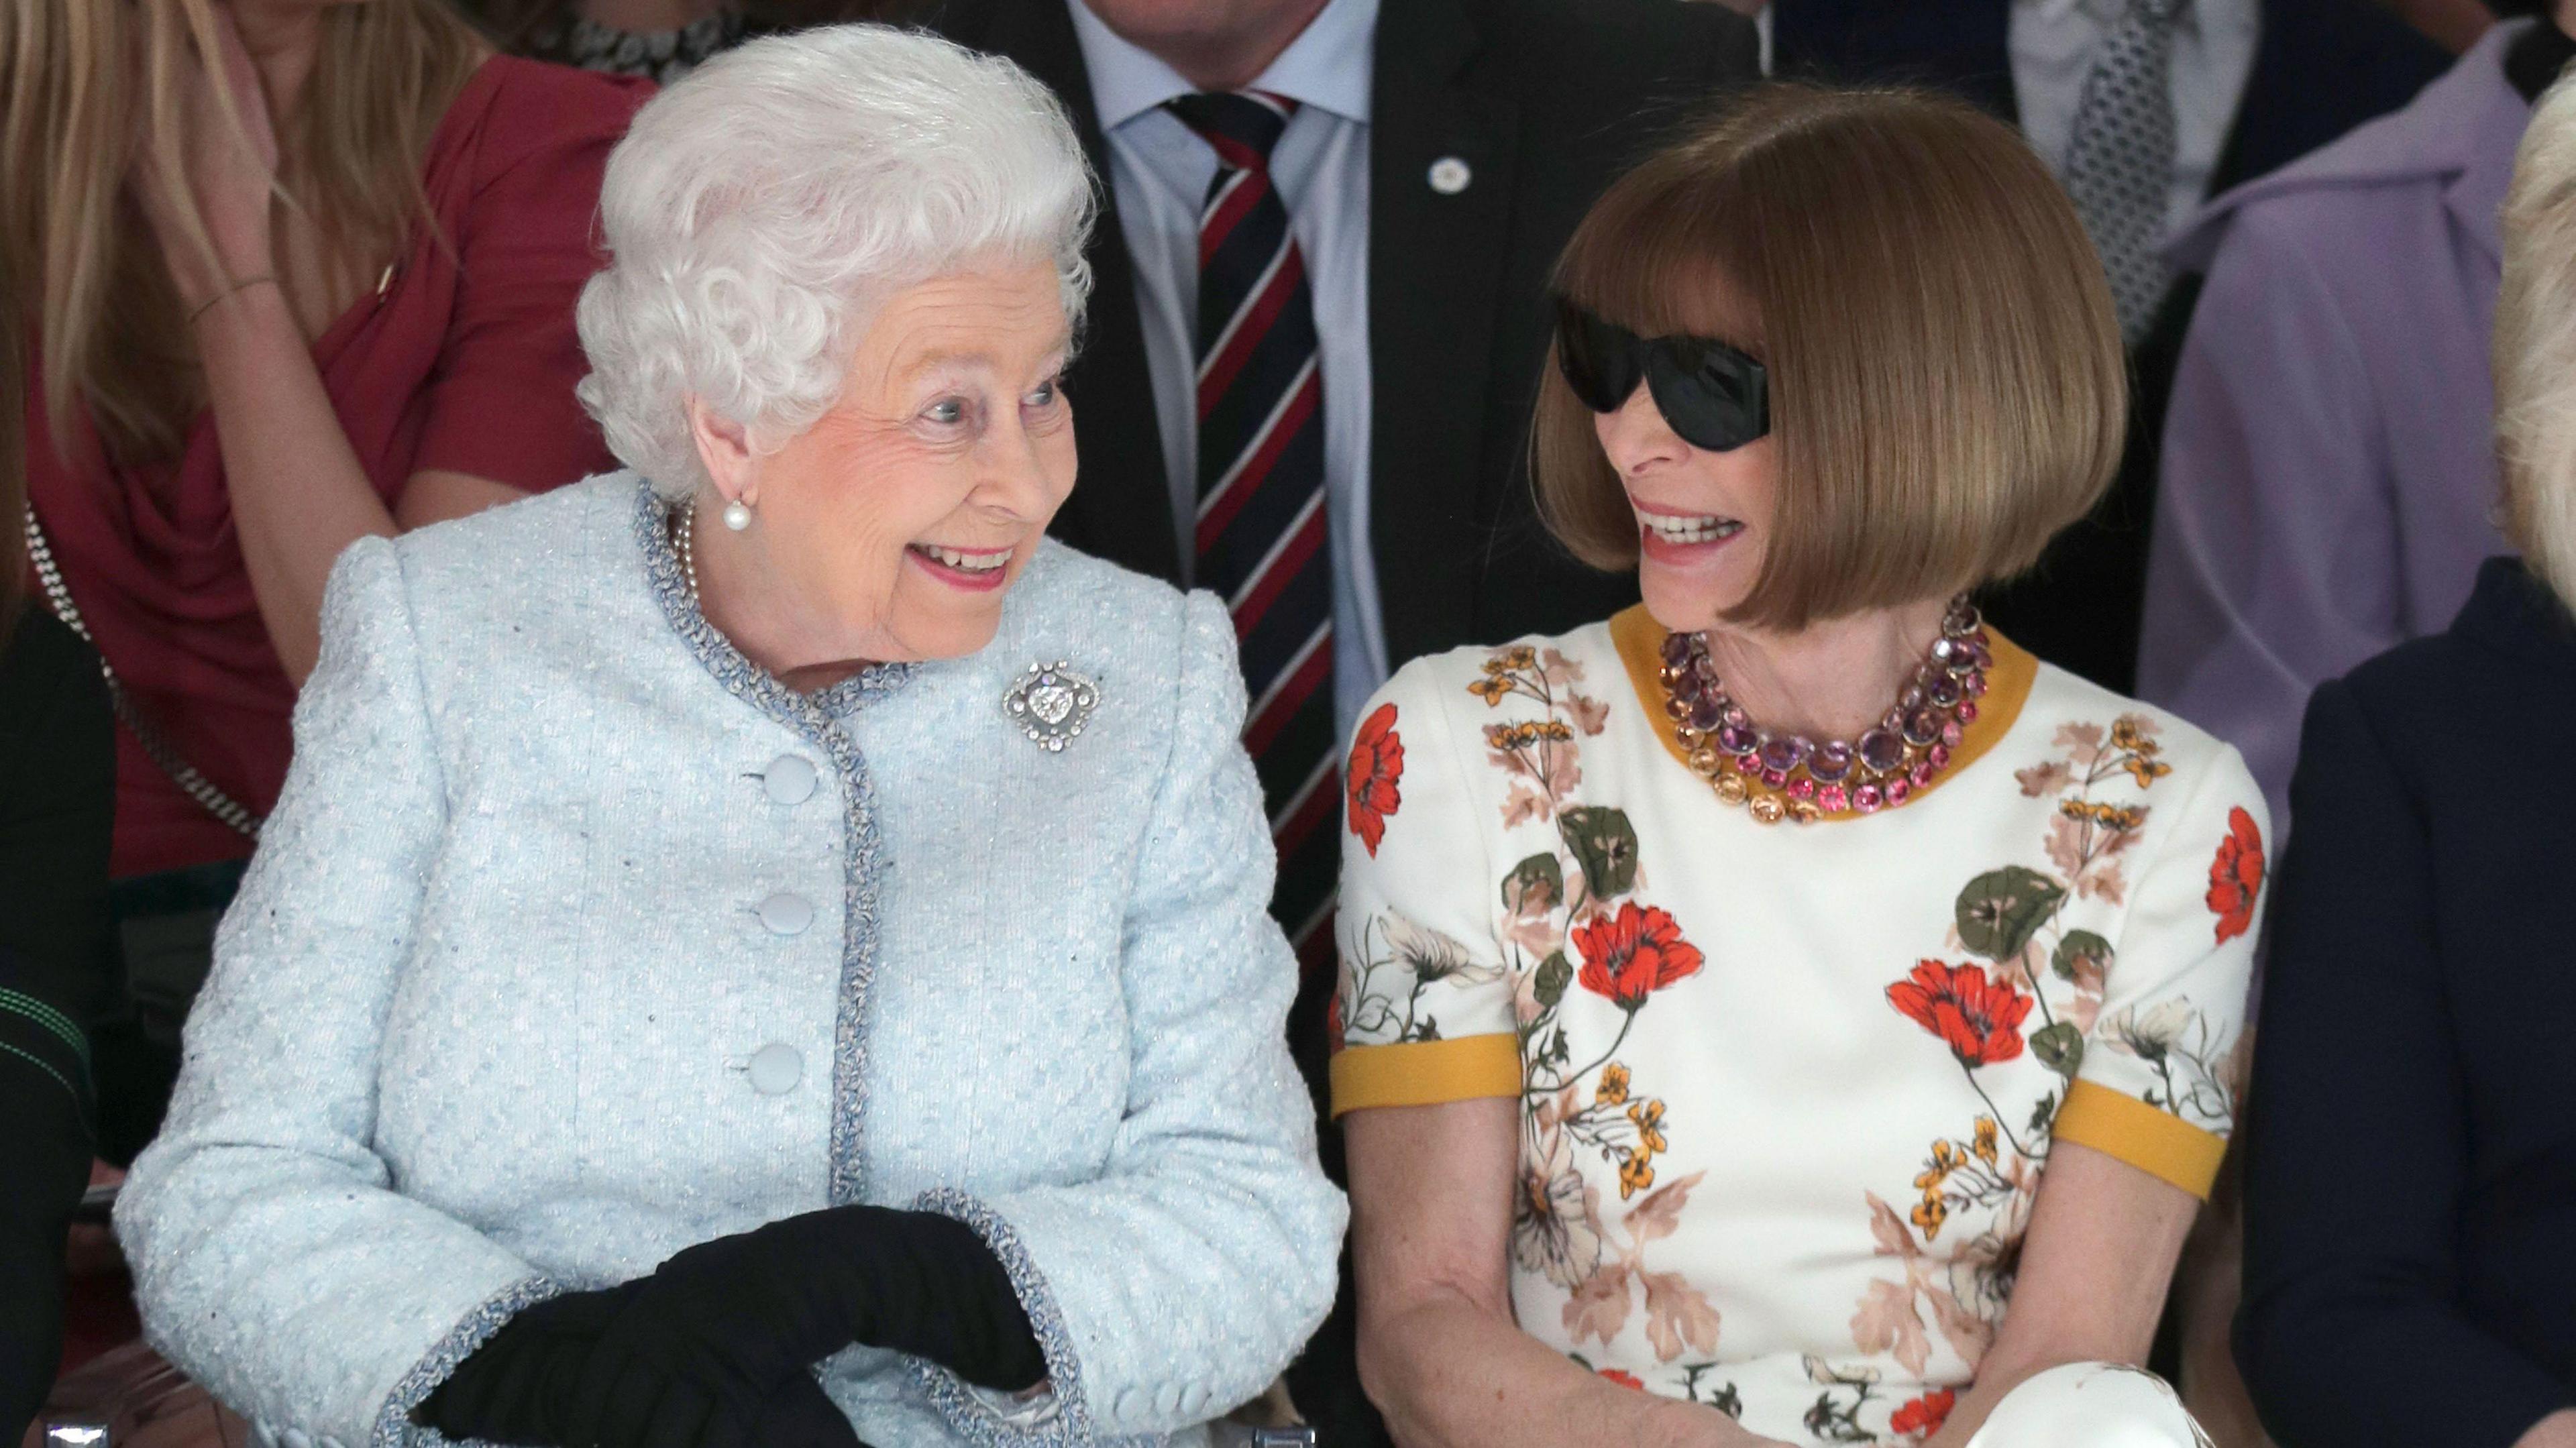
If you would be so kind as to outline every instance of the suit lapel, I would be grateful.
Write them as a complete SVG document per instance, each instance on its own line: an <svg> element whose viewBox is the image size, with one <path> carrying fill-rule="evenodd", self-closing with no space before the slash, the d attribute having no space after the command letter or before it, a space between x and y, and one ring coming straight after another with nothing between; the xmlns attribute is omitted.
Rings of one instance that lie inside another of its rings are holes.
<svg viewBox="0 0 2576 1448"><path fill-rule="evenodd" d="M1459 0L1389 0L1378 19L1371 136L1369 304L1372 379L1371 535L1390 660L1399 662L1470 629L1480 527L1490 521L1494 500L1478 498L1497 314L1512 225L1517 107L1510 98L1473 89L1464 79L1478 36ZM1464 163L1467 185L1456 189L1457 165L1441 166L1447 192L1431 180L1434 163Z"/></svg>
<svg viewBox="0 0 2576 1448"><path fill-rule="evenodd" d="M963 43L1011 58L1048 86L1066 105L1094 174L1101 205L1087 254L1094 280L1080 354L1066 379L1075 412L1080 479L1052 530L1077 547L1135 570L1176 582L1180 577L1180 551L1132 273L1119 218L1108 152L1066 0L1004 0L984 6L954 5L939 27Z"/></svg>

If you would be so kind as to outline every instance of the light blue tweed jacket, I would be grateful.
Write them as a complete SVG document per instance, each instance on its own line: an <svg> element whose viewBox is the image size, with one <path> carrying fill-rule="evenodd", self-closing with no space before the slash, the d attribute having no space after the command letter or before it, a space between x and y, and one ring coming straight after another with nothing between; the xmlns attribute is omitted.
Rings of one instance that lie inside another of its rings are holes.
<svg viewBox="0 0 2576 1448"><path fill-rule="evenodd" d="M1046 1352L1052 1397L1001 1405L920 1362L853 1348L824 1367L826 1386L876 1447L1203 1440L1202 1423L1263 1389L1330 1305L1345 1204L1317 1168L1310 1105L1281 1043L1294 962L1265 912L1272 858L1254 772L1236 740L1244 703L1225 609L1048 543L1013 588L996 641L972 658L874 670L809 700L782 689L709 629L688 600L648 488L618 473L467 520L352 547L332 575L321 663L296 708L296 760L186 1032L186 1063L164 1134L136 1164L116 1216L152 1341L285 1448L435 1444L406 1414L515 1309L553 1293L629 1279L687 1245L831 1203L925 1204L972 1223L1010 1269ZM1099 684L1098 712L1060 754L1023 737L1000 702L1029 664L1064 660Z"/></svg>

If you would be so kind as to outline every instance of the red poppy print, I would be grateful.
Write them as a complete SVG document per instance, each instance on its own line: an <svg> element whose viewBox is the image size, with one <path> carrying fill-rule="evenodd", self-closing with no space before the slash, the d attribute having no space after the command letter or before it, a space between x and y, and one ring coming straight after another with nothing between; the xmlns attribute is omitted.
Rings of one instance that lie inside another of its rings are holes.
<svg viewBox="0 0 2576 1448"><path fill-rule="evenodd" d="M1955 1404L1956 1392L1951 1389L1939 1389L1910 1400L1898 1408L1891 1417L1889 1426L1892 1433L1927 1438L1940 1431Z"/></svg>
<svg viewBox="0 0 2576 1448"><path fill-rule="evenodd" d="M1597 1375L1620 1386L1641 1392L1645 1390L1645 1386L1641 1379L1625 1371L1613 1368L1598 1369Z"/></svg>
<svg viewBox="0 0 2576 1448"><path fill-rule="evenodd" d="M1386 818L1397 814L1401 801L1399 785L1404 765L1404 747L1394 727L1398 716L1397 706L1390 702L1379 707L1359 726L1346 771L1347 825L1373 859L1383 838Z"/></svg>
<svg viewBox="0 0 2576 1448"><path fill-rule="evenodd" d="M2209 873L2210 886L2204 901L2218 918L2214 937L2219 944L2248 932L2266 869L2260 830L2247 810L2237 806L2229 812L2229 834L2222 839Z"/></svg>
<svg viewBox="0 0 2576 1448"><path fill-rule="evenodd" d="M1677 922L1663 909L1626 902L1611 916L1598 916L1573 931L1573 941L1584 962L1579 977L1580 985L1632 1012L1640 1008L1650 994L1696 973L1705 961L1700 949L1683 940Z"/></svg>
<svg viewBox="0 0 2576 1448"><path fill-rule="evenodd" d="M1346 1046L1346 1023L1342 993L1337 989L1328 1001L1326 1020L1328 1054L1339 1054Z"/></svg>
<svg viewBox="0 0 2576 1448"><path fill-rule="evenodd" d="M2022 1054L2024 1042L2019 1029L2034 1002L2006 980L1989 980L1983 967L1972 965L1951 966L1937 960L1921 960L1907 979L1887 987L1887 997L1898 1010L1947 1043L1962 1065L1970 1070L2011 1060Z"/></svg>

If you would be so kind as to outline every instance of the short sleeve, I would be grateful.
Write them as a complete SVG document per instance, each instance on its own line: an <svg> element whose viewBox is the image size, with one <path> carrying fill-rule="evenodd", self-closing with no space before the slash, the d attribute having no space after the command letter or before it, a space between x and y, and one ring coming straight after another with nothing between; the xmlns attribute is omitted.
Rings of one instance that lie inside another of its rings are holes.
<svg viewBox="0 0 2576 1448"><path fill-rule="evenodd" d="M1521 1081L1511 975L1493 929L1497 895L1472 797L1439 691L1435 660L1406 667L1367 705L1351 745L1342 814L1343 870L1336 929L1340 973L1329 1020L1333 1112L1519 1094Z"/></svg>
<svg viewBox="0 0 2576 1448"><path fill-rule="evenodd" d="M2265 874L2267 814L2262 795L2234 749L2218 744L2218 754L2179 805L2155 852L2136 873L2121 939L2108 945L2104 997L2053 1135L2104 1152L2205 1199L2214 1181L2237 1110L2246 1052L2245 1019Z"/></svg>
<svg viewBox="0 0 2576 1448"><path fill-rule="evenodd" d="M597 425L585 414L573 391L587 370L575 327L575 307L583 285L602 263L592 235L607 157L651 88L642 82L528 64L489 118L483 145L494 158L455 230L461 277L455 311L427 388L425 420L414 458L415 470L453 471L537 492L614 467Z"/></svg>

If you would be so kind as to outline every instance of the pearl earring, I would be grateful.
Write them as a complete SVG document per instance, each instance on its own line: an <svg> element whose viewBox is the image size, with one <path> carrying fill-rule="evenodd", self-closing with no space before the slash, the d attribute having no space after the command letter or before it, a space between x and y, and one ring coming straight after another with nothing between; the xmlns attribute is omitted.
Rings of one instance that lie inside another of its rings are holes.
<svg viewBox="0 0 2576 1448"><path fill-rule="evenodd" d="M727 503L721 514L724 525L731 531L739 532L747 530L753 521L752 511L748 505L737 499Z"/></svg>

